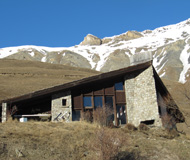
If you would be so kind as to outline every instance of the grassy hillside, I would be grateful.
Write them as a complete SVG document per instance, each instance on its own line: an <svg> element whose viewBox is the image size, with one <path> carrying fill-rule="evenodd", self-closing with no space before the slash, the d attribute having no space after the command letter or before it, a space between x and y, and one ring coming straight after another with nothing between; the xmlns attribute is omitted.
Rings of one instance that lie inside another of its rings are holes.
<svg viewBox="0 0 190 160"><path fill-rule="evenodd" d="M96 125L83 122L60 123L44 122L30 122L24 123L12 122L8 122L4 124L0 124L0 159L4 160L8 159L11 160L37 160L35 159L44 160L109 160L111 155L113 160L182 160L186 160L190 158L190 154L189 150L190 146L190 140L183 135L181 135L173 139L172 137L162 130L151 129L148 131L132 131L126 128L103 128Z"/></svg>
<svg viewBox="0 0 190 160"><path fill-rule="evenodd" d="M88 69L79 68L62 65L52 64L37 62L21 60L16 60L0 59L0 90L1 88L0 96L0 100L2 100L8 98L25 94L34 91L61 84L80 79L86 77L94 75L99 73L99 72Z"/></svg>
<svg viewBox="0 0 190 160"><path fill-rule="evenodd" d="M169 134L165 131L161 129L155 129L153 128L147 131L141 131L137 130L133 131L126 128L103 128L95 124L91 124L84 122L58 123L46 122L34 122L20 123L16 121L8 122L4 124L0 123L0 159L19 160L34 160L38 159L59 160L80 160L78 159L91 160L96 159L103 160L107 159L111 154L115 159L142 160L157 160L161 159L168 160L185 160L190 159L190 154L189 150L190 146L190 134L188 125L190 124L190 102L184 93L188 90L188 85L183 85L173 81L163 80L178 105L184 114L187 124L182 124L178 125L178 129L187 133L176 135ZM14 60L4 60L0 60L0 100L11 97L22 95L30 92L64 83L93 75L100 73L99 72L86 69L69 67L69 66L50 64L37 62Z"/></svg>

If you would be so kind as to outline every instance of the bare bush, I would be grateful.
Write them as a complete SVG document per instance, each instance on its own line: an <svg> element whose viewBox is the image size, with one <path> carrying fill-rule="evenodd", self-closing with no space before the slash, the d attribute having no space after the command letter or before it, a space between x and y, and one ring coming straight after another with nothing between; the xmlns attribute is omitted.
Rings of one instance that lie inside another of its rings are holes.
<svg viewBox="0 0 190 160"><path fill-rule="evenodd" d="M140 125L138 127L139 130L142 131L148 131L149 129L149 128L146 124L142 123L140 123Z"/></svg>
<svg viewBox="0 0 190 160"><path fill-rule="evenodd" d="M161 117L163 126L166 130L168 133L167 138L171 139L176 137L180 135L179 134L176 127L176 123L175 119L171 116L167 114L166 114Z"/></svg>
<svg viewBox="0 0 190 160"><path fill-rule="evenodd" d="M106 107L98 107L94 110L93 115L93 122L98 124L102 126L108 126L112 127L113 125L114 116L113 115L113 109L112 109L108 106L104 106Z"/></svg>
<svg viewBox="0 0 190 160"><path fill-rule="evenodd" d="M114 118L113 109L112 109L108 106L104 106L106 107L97 107L97 108L93 110L95 111L90 110L84 111L81 113L81 120L84 121L89 122L93 122L101 126L106 126L113 127L113 122Z"/></svg>
<svg viewBox="0 0 190 160"><path fill-rule="evenodd" d="M96 135L92 141L91 142L89 148L94 151L95 151L95 159L105 160L109 160L112 158L116 158L119 152L119 151L124 144L125 143L127 142L127 139L125 135L121 132L112 129L101 127L103 128L98 129L95 134Z"/></svg>
<svg viewBox="0 0 190 160"><path fill-rule="evenodd" d="M93 121L92 116L92 112L88 110L87 111L83 111L81 114L81 119L82 121L91 122Z"/></svg>
<svg viewBox="0 0 190 160"><path fill-rule="evenodd" d="M133 124L129 123L128 122L125 126L126 129L127 127L127 130L132 131L138 130L137 129Z"/></svg>
<svg viewBox="0 0 190 160"><path fill-rule="evenodd" d="M10 115L7 116L7 121L5 122L9 123L13 123L14 121L14 123L19 122L18 119L15 118L14 120L13 117Z"/></svg>
<svg viewBox="0 0 190 160"><path fill-rule="evenodd" d="M162 122L163 127L167 130L169 131L175 129L176 129L176 124L175 119L171 116L167 114L165 114L161 116Z"/></svg>

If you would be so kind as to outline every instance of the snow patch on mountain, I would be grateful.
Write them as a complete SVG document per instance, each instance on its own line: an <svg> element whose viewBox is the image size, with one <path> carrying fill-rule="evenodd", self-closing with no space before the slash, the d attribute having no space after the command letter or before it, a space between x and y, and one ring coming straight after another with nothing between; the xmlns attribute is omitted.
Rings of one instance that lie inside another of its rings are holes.
<svg viewBox="0 0 190 160"><path fill-rule="evenodd" d="M48 62L48 53L53 52L58 52L56 53L64 58L67 52L61 53L64 51L70 51L78 54L87 59L92 69L95 69L99 71L103 68L109 58L109 56L117 50L124 51L125 55L129 57L137 53L150 52L154 52L153 59L153 64L158 73L161 72L161 76L165 77L166 73L164 68L168 61L167 58L167 51L165 50L165 46L173 43L179 40L186 40L186 45L183 50L180 54L180 60L183 65L183 69L179 77L179 81L183 84L186 80L185 76L190 66L188 62L189 55L188 51L190 47L187 43L187 39L190 39L190 19L173 25L156 28L155 30L146 30L138 33L142 36L138 38L126 40L126 38L122 39L123 36L127 36L127 32L120 35L115 36L111 37L105 37L104 40L109 39L110 40L100 45L77 45L70 47L60 47L54 48L48 47L27 45L27 46L12 47L2 48L0 50L0 58L4 58L12 55L18 53L16 52L24 51L34 58L35 58L35 51L42 53L41 62ZM157 51L159 48L163 48L161 52L157 55ZM96 61L93 59L95 55L100 58ZM121 39L117 39L121 36Z"/></svg>
<svg viewBox="0 0 190 160"><path fill-rule="evenodd" d="M187 44L182 52L180 56L180 59L183 64L183 69L180 75L179 82L184 83L186 82L186 74L187 72L190 68L190 62L189 64L188 60L190 56L190 52L188 53L189 48L190 50L190 45ZM187 43L187 40L186 41Z"/></svg>

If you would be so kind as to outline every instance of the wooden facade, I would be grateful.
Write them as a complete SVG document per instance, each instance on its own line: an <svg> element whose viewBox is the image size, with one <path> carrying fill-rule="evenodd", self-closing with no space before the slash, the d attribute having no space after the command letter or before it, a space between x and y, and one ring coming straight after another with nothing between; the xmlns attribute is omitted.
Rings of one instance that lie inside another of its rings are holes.
<svg viewBox="0 0 190 160"><path fill-rule="evenodd" d="M72 91L72 97L73 111L76 110L83 112L81 111L89 110L93 111L97 108L95 107L109 107L113 109L113 113L115 118L115 125L120 125L118 113L119 111L118 107L123 106L124 106L124 108L123 112L126 112L126 105L124 85L124 77L120 77L116 79L109 81L111 80L97 82L90 84L89 84L84 87L83 86L76 88L73 90ZM84 99L85 97L89 98L91 102L91 106L85 106L84 103ZM96 106L95 102L96 102L95 98L99 98L101 101L101 106ZM121 85L122 83L122 89L120 89L118 90L115 85L120 83Z"/></svg>

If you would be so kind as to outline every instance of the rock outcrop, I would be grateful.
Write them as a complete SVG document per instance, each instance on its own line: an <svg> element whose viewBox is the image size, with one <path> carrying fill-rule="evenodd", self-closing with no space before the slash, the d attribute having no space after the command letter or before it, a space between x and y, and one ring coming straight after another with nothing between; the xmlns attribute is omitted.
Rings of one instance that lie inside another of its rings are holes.
<svg viewBox="0 0 190 160"><path fill-rule="evenodd" d="M129 40L139 38L143 36L143 35L136 31L129 31L116 37L115 40Z"/></svg>
<svg viewBox="0 0 190 160"><path fill-rule="evenodd" d="M120 41L126 41L139 38L144 36L140 33L136 31L129 31L127 32L122 34L114 37L115 38L109 38L107 37L102 39L102 44L105 44L110 42L113 41L113 43L111 44L118 43Z"/></svg>
<svg viewBox="0 0 190 160"><path fill-rule="evenodd" d="M114 70L126 67L130 65L130 61L129 57L124 53L127 51L123 50L116 50L112 53L111 53L107 59L106 63L104 65L101 69L102 72L105 72Z"/></svg>
<svg viewBox="0 0 190 160"><path fill-rule="evenodd" d="M80 44L81 45L101 45L102 44L102 40L99 38L93 35L89 34L88 34Z"/></svg>

